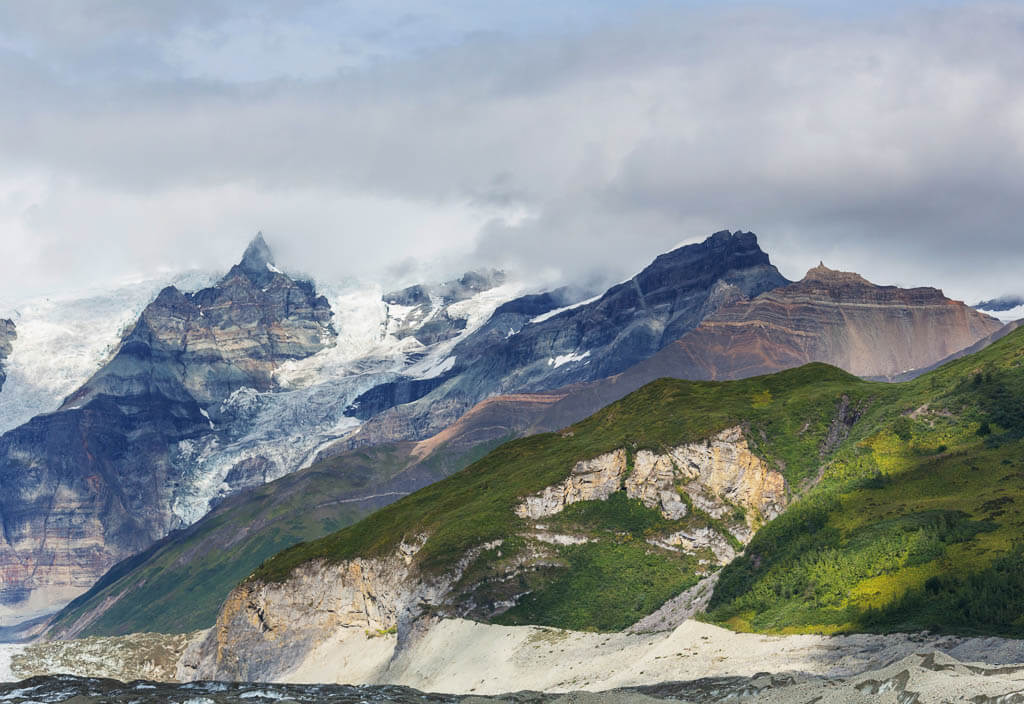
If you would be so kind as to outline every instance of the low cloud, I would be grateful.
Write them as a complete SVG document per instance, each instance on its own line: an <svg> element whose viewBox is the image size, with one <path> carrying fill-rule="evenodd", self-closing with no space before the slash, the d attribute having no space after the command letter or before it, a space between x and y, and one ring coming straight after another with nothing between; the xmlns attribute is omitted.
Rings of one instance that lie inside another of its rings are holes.
<svg viewBox="0 0 1024 704"><path fill-rule="evenodd" d="M257 14L238 17L225 5L169 6L116 18L126 39L99 41L97 24L74 22L57 36L31 12L0 40L0 211L1 241L14 270L6 272L0 296L87 285L166 267L227 266L257 229L263 229L285 264L324 279L441 277L472 266L504 265L545 279L600 285L626 277L663 250L723 228L754 230L785 274L795 279L820 259L884 283L942 286L952 295L973 300L1017 289L1024 251L1020 220L1024 193L1024 11L1019 6L990 4L837 15L796 8L673 9L659 4L583 26L504 32L482 19L432 46L410 38L410 26L451 21L394 12L393 32L368 30L339 50L310 21L323 6L264 3ZM255 41L262 27L285 26L276 46ZM242 70L222 49L237 44L250 60ZM254 33L236 40L216 30L233 27ZM301 66L322 61L305 76Z"/></svg>

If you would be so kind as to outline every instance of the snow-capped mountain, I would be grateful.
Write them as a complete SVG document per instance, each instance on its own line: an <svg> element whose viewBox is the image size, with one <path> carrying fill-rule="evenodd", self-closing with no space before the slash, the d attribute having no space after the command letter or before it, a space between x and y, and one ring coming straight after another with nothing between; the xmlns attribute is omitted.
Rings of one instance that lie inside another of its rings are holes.
<svg viewBox="0 0 1024 704"><path fill-rule="evenodd" d="M184 290L194 290L211 284L217 278L211 272L189 271L166 280L147 280L121 286L105 291L91 291L76 295L37 298L15 302L0 303L0 317L7 318L13 333L8 336L9 355L6 361L7 381L0 386L0 434L21 425L37 415L56 410L67 396L78 388L110 358L124 334L163 287L173 285Z"/></svg>
<svg viewBox="0 0 1024 704"><path fill-rule="evenodd" d="M269 248L259 234L238 264L214 284L192 293L167 285L154 298L152 283L81 299L35 302L15 308L8 379L0 399L6 433L0 438L0 512L4 517L4 539L0 546L0 627L54 610L86 588L115 562L152 544L169 531L197 520L218 500L236 490L280 477L304 466L323 447L358 426L360 421L343 413L360 393L400 376L427 380L443 372L452 348L486 321L497 306L522 292L498 275L468 275L459 281L424 289L428 295L411 306L377 288L352 284L329 290L330 302L310 283L289 277L275 266Z"/></svg>

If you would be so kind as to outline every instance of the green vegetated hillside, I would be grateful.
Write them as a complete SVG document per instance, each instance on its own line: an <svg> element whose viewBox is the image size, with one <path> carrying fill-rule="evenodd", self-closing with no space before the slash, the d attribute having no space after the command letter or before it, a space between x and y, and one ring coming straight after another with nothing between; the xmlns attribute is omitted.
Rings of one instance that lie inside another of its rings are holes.
<svg viewBox="0 0 1024 704"><path fill-rule="evenodd" d="M1024 518L1024 331L1017 331L986 349L904 384L870 383L821 364L730 383L658 380L565 431L510 441L456 475L419 491L332 535L285 550L262 565L249 579L280 582L305 561L386 555L402 541L429 536L415 559L426 575L441 573L484 542L505 541L475 558L457 588L452 608L481 620L603 630L621 629L696 581L707 569L697 556L662 550L644 540L672 528L660 515L618 494L606 502L582 502L547 521L551 529L572 530L592 541L585 544L540 548L529 540L530 522L514 515L520 499L564 479L575 463L619 448L656 450L704 439L727 427L743 423L753 450L781 470L799 497L783 515L761 528L743 555L724 568L706 619L738 629L777 632L889 631L926 628L959 632L1019 635L1024 631L1024 550L1017 542ZM489 619L485 605L526 593L514 608ZM856 409L848 435L834 432L842 409ZM696 512L684 519L690 528L708 518Z"/></svg>
<svg viewBox="0 0 1024 704"><path fill-rule="evenodd" d="M472 550L497 539L504 543L477 556L457 586L450 605L453 613L504 623L536 623L569 628L611 630L622 628L649 613L710 570L705 556L660 548L646 541L673 531L710 527L729 533L727 526L694 509L681 521L671 521L620 494L607 501L582 502L543 522L548 530L570 533L591 542L574 545L553 545L530 538L536 522L519 518L513 511L524 497L565 479L575 464L623 447L631 454L644 449L661 450L705 439L729 427L745 424L748 438L762 457L781 469L791 486L806 484L816 476L838 415L850 408L870 408L873 399L887 390L885 384L865 382L828 365L814 364L778 374L725 383L658 380L566 430L510 441L459 473L415 493L335 534L290 548L261 565L251 579L282 581L298 566L313 559L339 561L358 556L385 556L403 542L429 536L415 558L425 575L443 573ZM529 594L504 614L494 606L525 592Z"/></svg>
<svg viewBox="0 0 1024 704"><path fill-rule="evenodd" d="M743 555L724 569L706 617L738 629L779 632L882 631L929 629L937 631L1024 636L1024 550L1020 541L1024 524L1024 330L1018 330L985 350L951 363L912 382L896 385L880 396L872 417L827 465L820 486L757 534Z"/></svg>
<svg viewBox="0 0 1024 704"><path fill-rule="evenodd" d="M103 636L137 632L185 633L214 625L221 603L231 590L264 560L290 545L329 534L362 518L420 486L443 477L469 464L500 442L494 439L468 452L453 452L443 445L423 461L410 458L412 443L388 444L369 449L347 452L275 481L228 498L197 523L162 540L149 549L118 564L87 592L67 606L48 629L49 637Z"/></svg>

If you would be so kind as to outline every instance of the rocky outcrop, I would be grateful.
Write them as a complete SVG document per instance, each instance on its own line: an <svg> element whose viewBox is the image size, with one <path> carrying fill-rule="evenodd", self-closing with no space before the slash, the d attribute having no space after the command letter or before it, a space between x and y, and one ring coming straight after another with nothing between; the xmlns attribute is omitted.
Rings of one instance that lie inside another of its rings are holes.
<svg viewBox="0 0 1024 704"><path fill-rule="evenodd" d="M392 555L384 558L358 558L337 563L314 562L295 570L284 583L246 582L234 590L223 605L216 626L182 658L178 676L184 680L201 679L267 681L287 679L295 669L321 649L361 649L379 647L394 650L396 634L407 638L421 618L442 601L472 555L440 578L422 579L412 559L423 543L423 537L416 544L402 543Z"/></svg>
<svg viewBox="0 0 1024 704"><path fill-rule="evenodd" d="M578 462L565 480L523 500L515 512L521 517L536 520L559 513L568 505L579 501L604 500L624 488L628 497L639 500L648 507L660 510L665 519L676 520L686 517L690 505L717 519L734 514L738 508L751 530L780 514L788 502L788 488L782 475L769 467L751 451L740 427L736 426L722 431L706 441L681 445L662 453L645 450L638 451L630 469L625 448L589 460ZM699 542L698 538L681 534L665 540L676 546Z"/></svg>
<svg viewBox="0 0 1024 704"><path fill-rule="evenodd" d="M626 470L626 453L623 448L592 459L578 462L572 469L568 478L561 482L546 488L538 494L526 497L515 510L516 515L534 520L553 515L562 511L567 505L582 501L606 500L614 493L620 490Z"/></svg>
<svg viewBox="0 0 1024 704"><path fill-rule="evenodd" d="M221 402L240 388L273 389L273 372L281 363L311 355L333 343L330 308L309 283L294 281L275 269L262 236L257 236L238 265L214 286L189 294L170 287L161 292L122 340L114 356L54 413L39 416L0 438L0 627L57 609L82 592L116 562L151 545L181 523L172 509L176 492L188 484L188 466L179 465L181 443L195 442L213 432L222 412Z"/></svg>
<svg viewBox="0 0 1024 704"><path fill-rule="evenodd" d="M698 528L675 532L666 536L649 538L648 542L652 545L671 550L676 550L690 554L696 555L709 552L714 556L714 563L719 566L724 566L733 560L737 555L737 551L733 543L720 531L710 526L702 526ZM745 538L742 543L749 542L751 534L741 533Z"/></svg>
<svg viewBox="0 0 1024 704"><path fill-rule="evenodd" d="M12 352L14 339L17 337L15 325L13 321L9 319L0 319L0 390L6 380L5 362Z"/></svg>
<svg viewBox="0 0 1024 704"><path fill-rule="evenodd" d="M543 391L616 374L645 359L690 330L718 308L735 300L753 297L788 283L770 262L753 233L721 231L701 243L682 247L660 256L635 277L606 291L598 298L549 309L566 291L554 296L527 296L499 307L489 322L461 341L452 350L454 362L439 385L406 386L401 394L385 388L379 395L370 392L351 413L367 419L366 405L375 398L374 411L383 411L389 401L400 405L372 420L349 441L351 446L374 444L383 434L401 432L388 439L420 439L433 435L482 400L492 395ZM422 298L409 292L402 300L412 303Z"/></svg>

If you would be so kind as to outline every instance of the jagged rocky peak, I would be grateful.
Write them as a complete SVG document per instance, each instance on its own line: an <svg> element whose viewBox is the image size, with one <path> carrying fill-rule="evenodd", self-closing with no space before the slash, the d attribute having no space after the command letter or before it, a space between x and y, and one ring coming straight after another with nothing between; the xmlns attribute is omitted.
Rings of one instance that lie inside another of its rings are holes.
<svg viewBox="0 0 1024 704"><path fill-rule="evenodd" d="M820 261L818 266L811 268L804 277L804 281L815 281L827 284L836 284L873 285L860 275L854 272L848 272L831 269L826 266Z"/></svg>
<svg viewBox="0 0 1024 704"><path fill-rule="evenodd" d="M293 280L273 267L271 251L259 233L246 250L242 259L214 286L189 294L169 285L143 312L138 322L121 343L119 354L65 402L65 407L77 406L103 392L121 396L129 388L133 394L156 385L162 394L178 394L177 384L182 383L188 395L214 415L218 404L242 386L266 391L274 386L273 372L283 361L305 358L333 344L336 335L331 324L332 311L325 297L318 295L310 282Z"/></svg>
<svg viewBox="0 0 1024 704"><path fill-rule="evenodd" d="M978 310L1000 312L1007 312L1019 307L1024 307L1024 297L1017 295L1004 295L999 297L988 300L980 301L973 307Z"/></svg>
<svg viewBox="0 0 1024 704"><path fill-rule="evenodd" d="M272 251L264 238L261 230L251 241L247 247L240 262L231 269L225 279L241 274L248 278L251 282L260 287L266 287L278 276L288 278L276 268Z"/></svg>
<svg viewBox="0 0 1024 704"><path fill-rule="evenodd" d="M430 345L455 337L465 329L467 322L464 316L452 314L449 310L450 305L469 299L478 294L504 284L507 277L503 271L492 269L466 272L461 278L436 284L417 284L398 290L385 293L382 298L389 307L388 318L388 327L391 334L400 339L412 336L423 345Z"/></svg>

